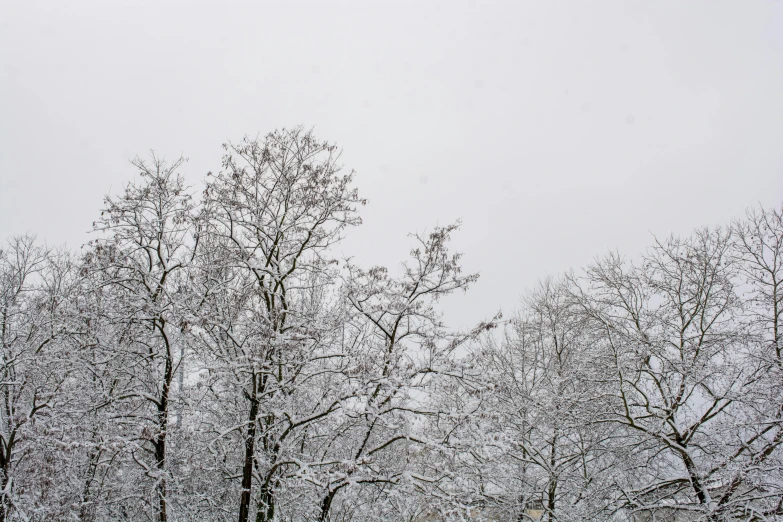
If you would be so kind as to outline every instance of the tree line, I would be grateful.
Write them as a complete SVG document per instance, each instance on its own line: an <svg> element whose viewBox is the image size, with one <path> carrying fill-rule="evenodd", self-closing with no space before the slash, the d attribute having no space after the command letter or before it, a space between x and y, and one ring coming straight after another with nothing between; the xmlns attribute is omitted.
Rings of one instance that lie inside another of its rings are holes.
<svg viewBox="0 0 783 522"><path fill-rule="evenodd" d="M106 198L91 241L76 251L42 245L29 235L8 239L0 251L0 521L380 521L783 520L783 210L757 209L723 227L698 229L688 236L660 239L635 259L611 252L582 270L547 278L527 293L511 318L496 315L464 332L446 327L438 308L439 298L469 288L479 276L462 272L460 256L449 247L458 223L411 236L412 248L402 265L365 267L334 257L334 244L361 222L359 211L365 202L340 164L338 148L298 127L227 145L220 170L195 191L181 176L183 161L134 160L140 176L118 196Z"/></svg>

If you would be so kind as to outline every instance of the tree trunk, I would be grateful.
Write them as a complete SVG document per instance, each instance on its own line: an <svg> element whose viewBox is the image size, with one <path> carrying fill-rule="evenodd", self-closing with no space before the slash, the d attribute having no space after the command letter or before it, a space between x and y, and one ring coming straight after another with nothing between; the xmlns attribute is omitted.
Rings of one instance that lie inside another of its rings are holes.
<svg viewBox="0 0 783 522"><path fill-rule="evenodd" d="M155 451L156 468L158 472L157 492L159 501L158 514L158 518L159 522L167 522L167 502L166 479L165 475L166 467L166 441L168 425L168 411L170 390L173 377L173 364L171 348L170 344L165 332L165 322L161 323L160 328L166 347L166 356L162 391L160 400L158 404L158 428L154 443Z"/></svg>
<svg viewBox="0 0 783 522"><path fill-rule="evenodd" d="M268 481L262 485L256 518L256 522L270 522L274 520L275 503L273 487Z"/></svg>
<svg viewBox="0 0 783 522"><path fill-rule="evenodd" d="M159 407L158 416L158 433L154 441L155 449L155 463L158 473L157 492L159 501L158 514L158 518L159 522L167 522L167 498L165 471L166 449L166 434L168 417L168 413L167 409L168 405L168 386L164 385L164 393Z"/></svg>
<svg viewBox="0 0 783 522"><path fill-rule="evenodd" d="M249 518L252 482L252 472L254 457L254 449L256 434L256 421L258 413L257 384L257 376L254 371L252 378L252 392L249 396L251 404L248 422L247 434L245 440L245 455L243 467L242 490L240 501L239 518L239 522L247 522Z"/></svg>
<svg viewBox="0 0 783 522"><path fill-rule="evenodd" d="M336 493L336 490L330 490L327 494L323 499L321 503L320 516L319 514L318 522L326 522L328 519L332 501Z"/></svg>
<svg viewBox="0 0 783 522"><path fill-rule="evenodd" d="M3 469L3 475L0 481L0 487L2 487L2 492L0 492L0 522L5 522L9 506L8 500L6 494L6 490L9 481L8 477L8 473L6 469Z"/></svg>
<svg viewBox="0 0 783 522"><path fill-rule="evenodd" d="M79 515L79 520L87 522L94 520L94 506L90 505L91 486L94 479L98 464L102 451L96 448L90 452L88 459L88 468L82 493ZM93 430L93 440L96 436L95 430Z"/></svg>

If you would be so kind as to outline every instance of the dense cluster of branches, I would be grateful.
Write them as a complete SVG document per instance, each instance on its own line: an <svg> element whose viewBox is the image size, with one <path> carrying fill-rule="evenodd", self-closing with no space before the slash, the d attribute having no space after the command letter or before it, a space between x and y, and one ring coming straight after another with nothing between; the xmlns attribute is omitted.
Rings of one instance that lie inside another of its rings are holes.
<svg viewBox="0 0 783 522"><path fill-rule="evenodd" d="M512 320L493 319L461 334L445 328L436 306L438 298L469 287L478 276L461 272L459 255L448 250L453 225L415 236L409 258L398 269L364 268L329 255L347 228L360 224L358 209L363 203L352 183L352 173L341 173L336 147L296 128L227 146L220 172L208 175L202 193L189 188L179 173L183 161L135 161L141 176L118 197L107 198L92 240L77 253L39 245L30 237L11 238L0 250L0 521L374 521L783 520L783 212L759 209L725 228L699 230L689 237L661 240L635 262L611 253L583 271L544 281L527 295Z"/></svg>

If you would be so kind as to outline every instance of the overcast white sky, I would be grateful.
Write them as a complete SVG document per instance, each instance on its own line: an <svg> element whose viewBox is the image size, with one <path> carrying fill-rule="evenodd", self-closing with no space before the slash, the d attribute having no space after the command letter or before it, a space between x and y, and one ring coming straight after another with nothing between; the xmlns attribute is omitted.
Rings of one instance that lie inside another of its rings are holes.
<svg viewBox="0 0 783 522"><path fill-rule="evenodd" d="M189 158L185 172L195 185L208 170L219 170L222 142L301 123L344 148L344 164L356 170L359 189L371 201L363 210L365 225L351 232L343 248L364 263L394 264L408 253L407 233L462 218L464 225L455 242L469 270L482 272L481 281L466 295L446 302L449 320L461 326L515 305L521 293L539 278L581 266L612 248L633 256L651 243L651 234L686 233L696 226L723 224L753 204L778 205L783 201L783 1L631 1L347 2L0 1L0 239L28 231L51 243L82 244L108 190L114 193L135 174L128 160L151 149L172 159L182 154Z"/></svg>

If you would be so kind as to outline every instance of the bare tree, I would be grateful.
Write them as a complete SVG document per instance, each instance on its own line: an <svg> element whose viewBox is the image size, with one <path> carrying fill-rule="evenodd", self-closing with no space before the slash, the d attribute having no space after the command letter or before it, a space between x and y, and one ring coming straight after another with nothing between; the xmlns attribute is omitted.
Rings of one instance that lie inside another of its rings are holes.
<svg viewBox="0 0 783 522"><path fill-rule="evenodd" d="M453 448L453 458L446 464L458 478L450 487L454 494L460 493L466 507L477 509L484 515L516 520L574 520L593 519L607 516L611 506L610 468L613 462L607 443L612 435L611 427L594 423L595 413L601 411L604 390L594 363L597 354L586 324L565 280L546 279L525 296L517 313L500 332L487 332L468 352L463 361L464 373L453 385L440 392L440 401L451 405L451 411L460 413L440 422L440 430L451 431L449 443Z"/></svg>
<svg viewBox="0 0 783 522"><path fill-rule="evenodd" d="M270 133L263 141L245 139L238 145L228 145L222 171L209 181L205 194L210 245L219 249L223 263L239 270L247 283L244 322L231 324L213 322L210 327L224 337L226 344L213 344L215 356L224 361L229 349L243 363L230 362L242 396L234 398L247 404L246 419L240 428L244 442L239 509L239 522L246 522L250 516L254 469L259 471L259 488L256 521L271 521L275 516L275 487L284 466L283 446L293 433L334 410L338 404L325 404L313 412L284 412L271 405L288 401L318 338L312 338L318 327L301 306L306 300L303 294L330 278L326 251L339 240L345 227L359 224L355 209L362 201L351 186L352 174L340 174L339 155L335 145L317 140L310 132L294 129ZM256 448L260 442L262 454Z"/></svg>
<svg viewBox="0 0 783 522"><path fill-rule="evenodd" d="M656 244L639 266L629 265L613 254L589 268L586 277L591 293L580 295L586 313L595 321L608 357L607 376L614 384L615 407L605 413L604 420L620 424L629 431L628 442L636 445L634 452L640 463L623 488L624 501L632 509L654 510L665 507L697 512L715 519L724 515L727 508L718 498L723 484L721 471L733 437L741 437L745 431L741 418L742 399L758 375L755 368L745 363L746 339L741 320L741 303L735 288L736 267L730 254L731 236L727 230L700 230L687 239L671 238Z"/></svg>
<svg viewBox="0 0 783 522"><path fill-rule="evenodd" d="M69 353L68 302L77 278L75 266L67 252L39 247L29 235L12 239L0 249L0 338L2 342L0 365L0 487L0 520L9 520L12 514L23 519L35 513L53 517L62 516L68 512L67 485L58 484L53 475L67 459L68 452L60 445L58 436L62 413L70 403L67 389L69 374L67 363Z"/></svg>
<svg viewBox="0 0 783 522"><path fill-rule="evenodd" d="M404 264L400 278L393 278L385 267L374 267L366 271L350 264L343 291L351 312L347 324L354 349L351 355L352 368L348 376L355 390L343 424L334 428L328 449L337 449L333 460L337 461L327 477L318 520L328 521L335 498L339 492L353 485L382 484L394 487L406 475L414 478L403 457L411 444L431 444L416 433L417 418L438 415L425 400L429 375L451 370L450 362L453 351L466 337L448 335L435 307L438 299L457 290L464 290L479 277L474 274L462 274L459 254L449 253L448 242L457 225L437 228L427 236L415 236L416 242L410 261Z"/></svg>
<svg viewBox="0 0 783 522"><path fill-rule="evenodd" d="M742 397L746 411L744 418L746 425L742 437L734 441L731 453L727 455L720 469L728 474L717 502L720 507L753 518L783 516L783 394L783 248L783 212L779 209L749 211L745 220L734 221L735 252L744 307L744 319L750 334L748 362L758 372L758 378Z"/></svg>
<svg viewBox="0 0 783 522"><path fill-rule="evenodd" d="M127 427L126 433L127 449L145 477L152 483L153 495L148 502L160 522L167 521L169 512L167 459L175 373L179 361L176 347L183 324L179 303L187 269L193 258L196 239L192 198L178 170L185 160L180 159L170 164L154 156L150 165L141 160L134 161L141 178L140 183L127 185L122 196L115 199L107 197L105 209L94 227L101 235L92 242L92 251L88 259L88 269L99 275L98 288L110 288L109 319L121 333L116 356L123 366L115 371L127 375L126 388L112 400L124 403L124 411L117 416L117 422Z"/></svg>

